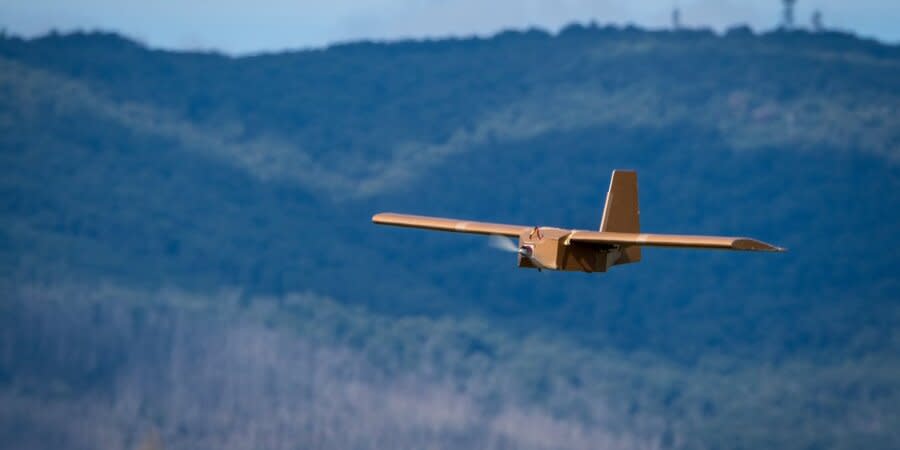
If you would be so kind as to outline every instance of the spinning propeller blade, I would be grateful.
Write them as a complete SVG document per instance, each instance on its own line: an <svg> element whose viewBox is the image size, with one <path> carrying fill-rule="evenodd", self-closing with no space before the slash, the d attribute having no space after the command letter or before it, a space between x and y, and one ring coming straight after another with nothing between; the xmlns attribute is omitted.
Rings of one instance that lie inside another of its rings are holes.
<svg viewBox="0 0 900 450"><path fill-rule="evenodd" d="M489 245L494 248L504 251L514 253L518 253L519 249L512 239L504 236L496 235L491 235L489 238Z"/></svg>

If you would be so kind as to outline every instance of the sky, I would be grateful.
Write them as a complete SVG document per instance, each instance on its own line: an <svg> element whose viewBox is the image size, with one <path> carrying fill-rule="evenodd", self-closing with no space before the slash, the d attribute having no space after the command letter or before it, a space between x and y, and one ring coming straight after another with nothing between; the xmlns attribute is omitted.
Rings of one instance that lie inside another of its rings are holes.
<svg viewBox="0 0 900 450"><path fill-rule="evenodd" d="M706 26L721 30L738 23L747 24L758 30L772 29L778 22L781 14L781 0L253 0L0 0L0 26L8 33L30 37L51 31L94 30L117 31L154 47L174 49L214 49L234 54L321 47L333 43L364 39L386 40L474 35L487 36L503 29L537 27L555 32L567 23L633 24L650 28L667 28L671 22L671 11L678 5L685 26ZM799 25L808 26L812 11L822 11L825 25L893 43L900 43L900 0L798 0L795 14Z"/></svg>

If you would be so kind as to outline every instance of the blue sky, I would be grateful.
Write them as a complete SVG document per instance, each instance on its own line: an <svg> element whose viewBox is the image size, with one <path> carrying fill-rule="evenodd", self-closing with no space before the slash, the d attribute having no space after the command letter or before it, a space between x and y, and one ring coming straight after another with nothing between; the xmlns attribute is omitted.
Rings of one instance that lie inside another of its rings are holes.
<svg viewBox="0 0 900 450"><path fill-rule="evenodd" d="M668 27L672 8L678 3L685 24L691 26L710 26L720 30L736 23L745 23L762 30L771 28L777 23L781 8L780 0L263 0L248 1L227 0L0 0L0 26L15 34L31 36L51 30L100 29L122 32L156 47L185 49L210 48L237 53L316 47L347 40L486 35L502 29L535 26L555 31L569 22L632 23L652 28ZM825 25L896 43L900 42L900 0L797 0L797 23L806 26L814 9L823 11Z"/></svg>

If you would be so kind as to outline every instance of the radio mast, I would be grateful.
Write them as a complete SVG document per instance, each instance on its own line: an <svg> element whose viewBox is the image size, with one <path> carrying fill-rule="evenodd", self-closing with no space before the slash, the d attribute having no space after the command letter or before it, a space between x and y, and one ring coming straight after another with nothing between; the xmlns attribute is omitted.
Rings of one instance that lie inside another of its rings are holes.
<svg viewBox="0 0 900 450"><path fill-rule="evenodd" d="M794 6L797 0L782 0L783 6L783 12L782 27L786 29L794 29Z"/></svg>
<svg viewBox="0 0 900 450"><path fill-rule="evenodd" d="M824 28L822 17L822 14L820 10L816 10L813 14L811 19L813 30L816 32L823 32Z"/></svg>

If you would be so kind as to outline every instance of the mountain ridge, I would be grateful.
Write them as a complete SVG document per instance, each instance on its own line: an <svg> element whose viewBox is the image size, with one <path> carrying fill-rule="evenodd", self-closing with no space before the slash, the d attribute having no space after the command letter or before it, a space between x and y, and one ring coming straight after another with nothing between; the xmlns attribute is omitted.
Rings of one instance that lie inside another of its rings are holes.
<svg viewBox="0 0 900 450"><path fill-rule="evenodd" d="M152 50L117 36L85 34L30 39L0 38L0 277L10 353L0 353L0 394L26 409L64 392L55 414L79 404L79 385L98 386L97 418L124 406L116 398L147 398L142 379L134 371L177 371L171 361L247 361L229 350L144 357L138 349L161 349L179 335L181 318L197 326L198 343L237 338L223 327L212 329L186 311L203 306L241 329L255 342L290 342L324 327L337 346L357 356L378 355L416 365L431 329L441 338L429 351L466 356L429 367L452 385L486 377L524 376L515 391L490 394L528 406L507 423L518 431L531 412L542 427L605 435L589 422L567 422L590 407L554 404L553 389L599 404L616 397L616 414L658 421L635 441L664 448L767 447L892 447L897 411L890 407L896 388L900 282L897 278L900 207L900 48L833 33L679 33L573 26L554 36L538 32L511 32L484 39L341 45L318 50L241 57ZM372 214L384 210L510 223L597 228L611 170L628 167L639 171L643 230L662 233L749 235L790 249L786 254L768 255L647 249L641 264L616 268L603 275L540 273L522 270L479 237L380 228L370 224ZM85 354L103 354L105 336L119 336L113 356L85 369L64 343L76 330L85 330ZM185 449L203 433L183 435L163 418L134 413ZM465 422L440 437L453 441L459 428L492 437L490 424ZM809 432L781 429L762 437L760 429L787 422ZM257 361L280 375L290 368L273 358ZM115 431L126 443L139 422L126 422ZM729 403L745 383L762 393ZM618 363L627 368L613 384L602 375ZM197 427L217 436L211 423L195 417ZM95 294L104 284L119 287L116 295ZM59 423L35 412L31 424ZM233 382L199 370L221 387ZM171 400L204 406L188 394ZM31 366L69 369L32 373ZM854 424L829 422L837 414Z"/></svg>
<svg viewBox="0 0 900 450"><path fill-rule="evenodd" d="M208 286L224 283L283 293L308 288L303 273L330 272L321 288L344 297L367 297L366 289L348 290L340 272L373 279L360 285L381 290L376 280L402 269L419 284L452 309L454 299L425 286L462 264L465 279L487 269L465 237L425 237L427 254L449 256L447 264L436 258L431 269L403 268L412 247L397 247L386 241L397 240L407 246L420 237L372 227L367 220L378 208L465 218L586 227L596 226L608 171L621 165L640 169L647 230L681 233L752 234L802 253L785 257L805 265L832 258L805 248L803 240L780 239L776 232L796 229L795 196L827 206L813 191L781 195L763 179L787 182L802 165L820 164L803 177L814 180L841 175L830 196L851 201L855 170L870 172L883 160L882 173L897 173L898 141L896 78L882 76L897 71L896 60L885 56L886 65L797 59L791 67L791 47L773 61L767 52L746 55L729 50L730 38L688 32L689 45L669 40L672 34L577 28L553 36L507 33L495 39L451 43L475 54L422 51L445 43L427 43L389 45L360 45L328 59L329 51L289 54L285 63L263 65L258 58L224 59L223 72L207 72L208 56L148 51L108 36L83 35L0 44L0 55L26 72L5 71L7 90L32 97L7 97L7 115L36 99L46 105L7 122L12 128L31 123L34 137L41 134L39 123L52 117L67 142L81 142L92 161L110 165L96 176L101 180L123 163L144 178L168 197L155 199L124 179L112 183L135 208L131 218L99 210L88 214L120 221L120 248L148 266L81 261L78 252L54 261L77 261L72 268L99 266L97 270L194 284L193 270L207 271ZM191 210L199 208L198 224L225 242L257 242L217 256L214 243L191 231ZM27 141L6 143L21 153L6 153L23 174L41 167L20 151L40 144ZM330 76L342 76L361 97L348 96L333 106L299 100L326 98L346 82ZM257 228L282 221L297 230L331 237L306 249L290 229ZM741 190L711 192L747 167L761 175L760 181L743 180ZM842 223L808 223L818 239L854 233ZM740 37L771 47L768 39L829 40L834 37L786 33L764 37ZM178 190L202 192L229 210L212 209L177 195ZM561 64L551 67L515 49L536 44ZM247 174L239 183L220 186L220 163ZM779 205L783 226L752 214L767 203ZM273 88L283 81L284 88L247 91L245 78L262 74ZM387 283L396 298L377 301L421 304L400 285ZM137 222L142 214L164 217L176 227L160 229ZM52 157L75 174L90 167L62 153ZM429 129L417 130L420 113L449 117ZM147 230L142 242L160 242L151 250L126 236L128 227ZM675 269L642 267L611 273L610 278ZM879 192L893 192L894 175L876 175ZM296 117L283 114L299 107L315 126L294 125ZM881 255L876 266L889 286L890 255ZM880 204L861 202L857 214L872 218ZM110 193L90 189L84 194L99 206ZM692 65L702 67L709 79L691 84ZM890 219L872 232L890 243ZM760 77L777 67L786 77L768 83ZM416 198L416 191L444 196L439 204ZM345 243L335 229L364 240L363 246ZM333 257L324 263L302 257L304 250ZM79 128L68 127L86 113L99 115ZM576 172L585 183L567 183L557 175ZM490 269L511 289L517 277ZM76 177L59 186L89 186L93 181ZM297 217L288 219L272 213L290 205ZM852 270L851 257L826 270ZM375 266L352 262L354 253L365 255ZM732 291L739 296L736 267L731 265ZM275 114L279 119L258 129L256 121ZM554 297L550 284L531 300ZM459 279L436 289L460 292ZM279 240L287 252L276 258L258 252L278 251ZM91 209L74 197L59 204ZM37 187L17 194L24 200L44 189ZM505 188L490 183L497 178L516 181ZM174 213L165 207L185 202L188 209ZM550 186L541 190L527 181L531 176ZM382 98L393 106L364 109ZM212 73L221 73L222 82L202 82ZM579 280L580 295L589 294L591 286ZM373 79L359 75L367 60ZM90 224L82 211L69 220ZM219 261L210 269L193 269L206 261ZM730 260L732 256L697 256L706 260ZM480 195L492 196L489 203L471 202ZM784 278L782 290L801 285ZM19 44L43 48L25 54ZM445 99L466 97L460 104L444 104ZM230 105L243 105L249 113L240 115ZM190 257L177 254L193 247L198 253ZM314 57L299 67L289 60ZM466 70L487 63L482 74ZM183 154L193 163L178 169ZM455 174L468 174L465 183L457 183ZM398 72L392 61L410 64ZM246 208L253 221L237 217ZM833 280L855 281L836 272ZM201 113L212 106L226 113ZM714 203L694 192L719 197ZM4 259L14 266L15 250ZM664 254L689 263L677 252ZM559 45L573 38L580 46ZM553 140L565 143L566 149L556 149ZM785 278L769 269L766 277ZM663 192L682 196L668 201ZM285 96L299 99L282 106ZM142 151L127 150L131 141ZM445 88L443 82L468 89ZM405 86L415 90L397 96ZM435 91L422 98L412 94ZM297 76L313 84L298 84ZM53 190L40 195L58 197Z"/></svg>

